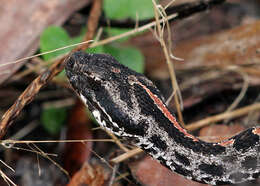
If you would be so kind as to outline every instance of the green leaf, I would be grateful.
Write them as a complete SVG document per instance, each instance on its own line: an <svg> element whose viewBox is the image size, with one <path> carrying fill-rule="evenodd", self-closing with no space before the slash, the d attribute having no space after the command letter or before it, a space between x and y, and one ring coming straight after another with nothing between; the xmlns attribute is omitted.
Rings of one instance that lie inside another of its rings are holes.
<svg viewBox="0 0 260 186"><path fill-rule="evenodd" d="M141 52L137 49L133 47L117 47L109 45L105 46L104 47L104 52L107 53L108 53L114 57L122 64L129 67L131 69L137 71L135 72L143 73L144 71L144 58Z"/></svg>
<svg viewBox="0 0 260 186"><path fill-rule="evenodd" d="M80 36L72 38L68 35L68 34L63 28L55 26L51 26L46 29L45 29L40 38L40 49L41 53L44 52L46 52L63 47L81 42L83 36L86 30L84 29L82 29ZM71 51L70 50L73 48L67 48L62 50L61 50L51 53L43 55L43 59L46 61L47 61L54 58ZM57 78L62 80L65 78L65 74L64 69L57 77Z"/></svg>
<svg viewBox="0 0 260 186"><path fill-rule="evenodd" d="M131 30L132 29L119 28L105 27L104 31L111 37L122 34ZM131 36L126 36L128 37L124 37L120 39L117 39L118 42L123 42L128 40Z"/></svg>
<svg viewBox="0 0 260 186"><path fill-rule="evenodd" d="M137 20L135 19L141 20L150 18L154 17L154 14L152 0L141 0L141 3L140 0L104 0L103 7L104 11L106 15L109 19L115 19L120 20L130 18L133 20ZM112 28L108 27L104 29L108 34L110 37L118 35L126 32L130 30L131 29L119 28ZM131 37L129 36L116 40L121 42L126 41Z"/></svg>
<svg viewBox="0 0 260 186"><path fill-rule="evenodd" d="M135 20L137 18L141 20L150 18L154 17L154 12L152 0L130 0L129 3L129 7L125 8L128 9L130 9L130 17ZM137 16L138 14L138 18Z"/></svg>
<svg viewBox="0 0 260 186"><path fill-rule="evenodd" d="M127 8L129 3L128 1L130 0L104 0L103 4L103 8L105 13L108 18L113 19L123 19L128 17L129 16L127 11L126 8L126 6Z"/></svg>
<svg viewBox="0 0 260 186"><path fill-rule="evenodd" d="M136 20L136 18L141 19L145 19L150 18L154 16L153 7L152 1L150 0L104 0L103 7L105 13L108 18L113 19L123 19L130 18L134 20ZM135 15L139 14L138 15L138 16Z"/></svg>
<svg viewBox="0 0 260 186"><path fill-rule="evenodd" d="M41 122L43 126L49 133L53 135L58 133L61 129L61 128L65 121L66 120L67 112L65 108L50 108L43 110L43 112L41 114Z"/></svg>
<svg viewBox="0 0 260 186"><path fill-rule="evenodd" d="M82 38L82 34L79 36L74 38L70 38L70 37L66 31L63 28L55 26L51 26L46 29L45 29L40 38L40 52L46 52L63 47L80 42ZM47 61L65 53L69 52L71 49L72 48L68 48L61 50L43 55L43 59L46 61Z"/></svg>
<svg viewBox="0 0 260 186"><path fill-rule="evenodd" d="M64 80L66 76L65 70L64 69L54 78L58 78L60 80Z"/></svg>
<svg viewBox="0 0 260 186"><path fill-rule="evenodd" d="M66 31L62 28L60 27L56 27L52 26L45 29L40 38L40 49L41 53L56 49L62 47L67 46L70 42L69 43L70 38ZM69 51L71 49L66 49L43 55L43 59L46 61L56 57L64 53Z"/></svg>
<svg viewBox="0 0 260 186"><path fill-rule="evenodd" d="M85 51L88 53L104 53L104 49L103 46L98 46L93 48L89 48Z"/></svg>

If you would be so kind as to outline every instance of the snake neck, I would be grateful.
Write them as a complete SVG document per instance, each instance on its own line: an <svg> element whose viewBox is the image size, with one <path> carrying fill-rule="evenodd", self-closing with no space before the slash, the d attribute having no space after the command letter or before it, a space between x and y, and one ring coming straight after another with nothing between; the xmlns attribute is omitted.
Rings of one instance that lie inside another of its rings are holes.
<svg viewBox="0 0 260 186"><path fill-rule="evenodd" d="M259 140L260 132L260 128L251 128L221 143L209 143L202 141L190 134L180 126L175 117L169 110L163 101L160 91L155 87L151 81L141 74L139 74L118 63L115 59L110 56L101 54L86 54L82 52L73 53L66 63L66 73L72 85L93 114L95 118L102 127L121 137L128 137L132 139L136 145L140 147L171 170L193 180L214 185L221 184L237 183L257 178L260 174L260 144Z"/></svg>
<svg viewBox="0 0 260 186"><path fill-rule="evenodd" d="M251 128L228 140L218 143L208 143L200 140L189 133L179 125L173 113L171 113L163 101L148 88L140 82L134 89L142 96L136 95L139 111L139 115L146 116L149 120L149 124L145 123L139 123L139 125L146 129L143 133L143 136L136 137L136 145L138 146L147 152L154 158L158 160L164 165L173 171L186 177L186 178L214 185L236 183L254 179L258 176L260 171L259 158L259 129L255 128Z"/></svg>

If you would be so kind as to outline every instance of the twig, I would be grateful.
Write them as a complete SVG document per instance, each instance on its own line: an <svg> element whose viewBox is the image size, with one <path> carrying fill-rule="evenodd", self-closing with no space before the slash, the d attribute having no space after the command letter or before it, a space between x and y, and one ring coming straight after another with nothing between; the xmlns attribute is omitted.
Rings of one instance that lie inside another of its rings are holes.
<svg viewBox="0 0 260 186"><path fill-rule="evenodd" d="M127 152L130 150L126 148L114 134L106 130L107 133L114 141L123 151Z"/></svg>
<svg viewBox="0 0 260 186"><path fill-rule="evenodd" d="M28 134L37 127L39 126L39 122L38 122L34 120L33 120L15 134L8 139L10 139L17 140L22 138Z"/></svg>
<svg viewBox="0 0 260 186"><path fill-rule="evenodd" d="M114 171L114 167L109 164L106 160L95 152L96 151L91 150L92 153L96 156L104 163L112 170ZM130 183L131 183L133 182L126 177L123 177L123 179ZM121 173L119 171L115 170L116 173L121 176Z"/></svg>
<svg viewBox="0 0 260 186"><path fill-rule="evenodd" d="M124 33L111 37L97 42L91 44L90 47L91 48L99 46L110 43L114 41L122 38L125 37L136 34L136 33L144 31L156 25L156 21L155 21L148 23L148 24L141 27L139 27ZM176 17L177 16L179 15L177 14L173 14L166 17L167 20L170 20ZM160 19L159 22L161 23L165 21L165 19Z"/></svg>
<svg viewBox="0 0 260 186"><path fill-rule="evenodd" d="M24 107L26 105L30 103L34 98L41 88L47 84L50 80L64 69L65 61L66 57L68 56L65 56L53 63L50 68L36 78L25 90L18 98L15 102L6 112L3 116L0 125L0 139L2 139L6 132L8 128L13 122L19 114ZM89 29L86 34L85 38L89 39L94 36L96 26L92 29ZM96 0L94 1L93 2L93 8L101 7L101 0ZM90 20L92 19L90 19L87 24L92 26L96 24L98 23L92 23L99 20L97 19ZM87 45L86 43L85 47L78 46L75 50L80 50L80 49L89 47L88 43ZM92 15L96 12L91 11ZM89 17L93 19L93 15Z"/></svg>
<svg viewBox="0 0 260 186"><path fill-rule="evenodd" d="M9 186L10 186L10 184L14 186L18 186L4 173L1 169L0 171L0 175Z"/></svg>
<svg viewBox="0 0 260 186"><path fill-rule="evenodd" d="M96 32L97 27L98 25L98 21L100 17L102 8L102 0L94 0L93 3L88 20L87 27L87 34L85 35L83 40L86 41L91 40L93 39ZM90 43L86 43L85 45L81 45L79 46L75 49L72 51L85 50L88 48L89 48Z"/></svg>
<svg viewBox="0 0 260 186"><path fill-rule="evenodd" d="M4 146L6 148L10 148L15 144L20 144L39 143L78 143L95 142L111 142L115 143L116 142L112 139L92 139L76 140L41 140L16 140L8 139L6 140L0 140L0 144Z"/></svg>
<svg viewBox="0 0 260 186"><path fill-rule="evenodd" d="M143 150L139 148L134 148L136 149L130 150L127 152L123 154L118 156L115 158L114 158L111 160L110 161L114 163L119 163L127 159L129 159L129 158L134 156L143 152Z"/></svg>
<svg viewBox="0 0 260 186"><path fill-rule="evenodd" d="M227 109L225 112L229 112L238 106L238 105L245 95L247 90L249 86L249 78L247 74L248 73L243 72L240 67L236 66L230 66L225 70L229 70L234 71L240 74L242 77L244 81L242 88L239 94L233 102ZM228 121L229 120L224 121L227 123Z"/></svg>
<svg viewBox="0 0 260 186"><path fill-rule="evenodd" d="M160 24L158 12L159 12L157 5L154 0L151 1L153 1L155 17L156 21L157 31L159 35L158 36L159 41L162 47L166 60L168 66L171 79L172 86L175 91L178 94L174 94L174 100L176 104L177 111L179 120L183 127L185 127L181 111L180 103L179 102L179 98L181 98L181 94L178 85L174 69L173 64L170 57L169 52L169 50L168 50L165 42L163 36L163 31ZM167 19L163 18L164 20L168 21Z"/></svg>
<svg viewBox="0 0 260 186"><path fill-rule="evenodd" d="M14 61L10 61L3 64L0 64L0 67L6 66L14 64L19 63L22 61L34 58L40 56L47 54L52 53L56 51L58 51L69 48L76 46L82 45L88 43L92 41L87 40L89 41L85 41L80 43L73 44L66 46L62 47L52 50L45 52L44 52L30 56L19 59ZM65 55L61 57L62 59Z"/></svg>
<svg viewBox="0 0 260 186"><path fill-rule="evenodd" d="M260 110L260 103L256 103L249 106L244 107L239 109L237 109L231 112L226 112L213 116L201 120L190 124L186 126L186 130L187 129L191 131L195 130L202 127L206 126L212 123L213 123L226 119L232 119L238 117L242 115L245 115L250 112L256 110Z"/></svg>
<svg viewBox="0 0 260 186"><path fill-rule="evenodd" d="M118 180L124 179L131 174L128 172L126 172L119 175L119 176L115 178L115 182L120 181Z"/></svg>
<svg viewBox="0 0 260 186"><path fill-rule="evenodd" d="M217 5L221 4L225 2L225 0L198 0L198 1L187 3L185 3L170 7L167 5L164 7L167 15L174 14L179 14L173 19L171 19L171 21L175 21L176 20L185 18L190 16L196 13L200 13L200 12L208 10ZM103 17L102 16L98 23L102 26L107 26L121 28L135 28L136 26L136 21L131 19L121 20L108 20ZM143 26L153 21L153 19L147 19L145 20L139 20L138 23L139 26Z"/></svg>
<svg viewBox="0 0 260 186"><path fill-rule="evenodd" d="M4 173L1 169L0 171L0 175L9 186L10 186L10 184L14 186L18 186ZM1 159L0 162L1 163L13 172L15 172L15 170L3 161Z"/></svg>
<svg viewBox="0 0 260 186"><path fill-rule="evenodd" d="M116 173L119 167L119 164L115 164L113 169L112 174L110 178L108 186L112 186L115 181L115 179Z"/></svg>
<svg viewBox="0 0 260 186"><path fill-rule="evenodd" d="M28 144L28 147L31 148L31 149L34 153L35 151L37 155L38 154L47 159L51 162L57 167L65 174L69 177L70 177L68 172L60 165L52 159L49 157L48 153L46 153L37 146L34 144L33 143L31 147L30 144Z"/></svg>
<svg viewBox="0 0 260 186"><path fill-rule="evenodd" d="M56 62L48 69L42 74L37 77L24 91L18 98L15 102L6 112L3 116L0 125L0 139L2 139L6 132L8 127L12 124L15 119L19 114L25 105L29 104L34 98L41 88L45 85L56 75L63 70L64 66L64 59L66 58L61 58L63 59L60 59Z"/></svg>

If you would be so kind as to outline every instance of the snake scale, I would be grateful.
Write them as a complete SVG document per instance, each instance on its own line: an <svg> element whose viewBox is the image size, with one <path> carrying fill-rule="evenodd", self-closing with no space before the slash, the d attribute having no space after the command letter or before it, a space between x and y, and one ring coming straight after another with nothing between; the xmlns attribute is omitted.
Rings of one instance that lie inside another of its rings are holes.
<svg viewBox="0 0 260 186"><path fill-rule="evenodd" d="M152 82L143 75L136 72L124 66L115 60L112 56L104 54L88 54L80 51L72 54L67 59L65 68L67 76L71 84L74 89L84 102L92 113L94 117L103 128L121 137L127 137L137 146L141 148L162 164L171 170L187 178L195 181L214 185L238 183L258 178L260 174L260 127L256 127L250 128L225 141L217 143L208 143L201 140L190 134L178 124L174 115L167 107L160 92Z"/></svg>

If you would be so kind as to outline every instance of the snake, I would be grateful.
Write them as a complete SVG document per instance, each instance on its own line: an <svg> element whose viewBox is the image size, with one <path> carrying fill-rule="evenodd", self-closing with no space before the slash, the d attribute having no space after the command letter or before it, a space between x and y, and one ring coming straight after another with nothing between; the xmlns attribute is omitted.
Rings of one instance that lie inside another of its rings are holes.
<svg viewBox="0 0 260 186"><path fill-rule="evenodd" d="M202 183L214 185L218 185L240 183L258 178L260 174L260 127L251 127L226 140L216 143L211 143L203 141L186 131L178 122L174 114L167 106L163 96L153 82L140 73L138 73L119 63L115 58L108 54L94 54L78 51L69 55L66 61L65 67L66 75L72 87L76 93L83 101L101 127L120 137L128 139L133 144L142 149L151 156L172 171L183 176L188 179Z"/></svg>

